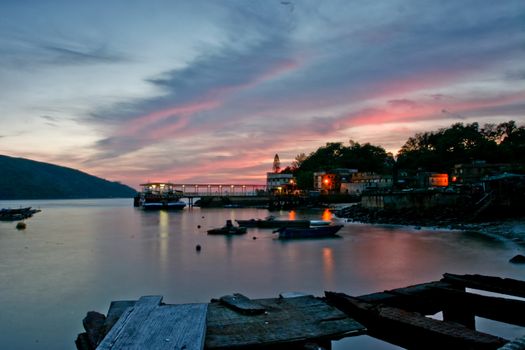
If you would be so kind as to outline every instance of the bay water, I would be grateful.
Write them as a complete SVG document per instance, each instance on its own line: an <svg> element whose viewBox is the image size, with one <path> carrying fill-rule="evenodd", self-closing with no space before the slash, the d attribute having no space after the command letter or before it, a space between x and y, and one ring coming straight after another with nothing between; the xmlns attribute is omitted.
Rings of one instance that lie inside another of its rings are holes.
<svg viewBox="0 0 525 350"><path fill-rule="evenodd" d="M277 297L281 292L298 291L320 296L327 290L359 295L440 279L443 273L478 274L525 279L525 266L509 264L508 259L524 250L509 241L472 232L393 226L346 223L339 233L342 238L280 241L269 229L249 229L246 235L230 237L207 235L206 229L223 226L226 220L264 218L270 214L283 218L330 219L330 213L322 210L269 212L265 209L237 208L206 209L196 208L173 212L145 212L132 206L132 199L94 199L90 200L56 200L0 201L0 208L33 206L43 211L26 220L26 230L16 230L16 222L0 222L0 343L2 349L74 349L75 336L82 331L82 319L90 309L106 314L111 300L134 300L144 295L163 295L165 303L183 303L204 302L230 293L241 293L251 298ZM391 349L396 347L365 336L359 336L334 342L333 349ZM525 334L523 329L478 318L477 329L510 338Z"/></svg>

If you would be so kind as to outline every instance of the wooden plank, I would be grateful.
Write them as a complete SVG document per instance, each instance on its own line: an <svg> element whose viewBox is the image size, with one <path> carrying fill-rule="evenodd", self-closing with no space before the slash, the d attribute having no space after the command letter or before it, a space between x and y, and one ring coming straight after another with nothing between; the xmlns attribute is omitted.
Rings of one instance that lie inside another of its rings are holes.
<svg viewBox="0 0 525 350"><path fill-rule="evenodd" d="M245 296L239 293L236 293L232 295L227 295L220 298L220 302L221 302L226 306L236 311L244 314L249 315L263 314L267 310L263 306L251 300Z"/></svg>
<svg viewBox="0 0 525 350"><path fill-rule="evenodd" d="M195 350L203 348L205 335L207 304L160 305L162 298L161 296L140 297L134 306L127 308L108 334L97 348L97 350L113 350L128 349L132 350L147 349L178 349Z"/></svg>
<svg viewBox="0 0 525 350"><path fill-rule="evenodd" d="M525 297L525 281L516 280L508 278L503 278L490 276L476 275L458 275L445 273L442 281L463 286L469 288L477 289L521 297Z"/></svg>
<svg viewBox="0 0 525 350"><path fill-rule="evenodd" d="M425 297L426 293L436 287L447 287L451 285L443 282L436 281L434 282L424 283L377 293L374 293L360 296L357 298L365 302L385 304L389 306L397 307L408 311L412 311L422 313L427 315L434 314L442 310L442 304L434 298L429 298Z"/></svg>
<svg viewBox="0 0 525 350"><path fill-rule="evenodd" d="M234 311L219 302L211 302L208 307L207 330L205 345L206 349L227 349L253 346L262 347L276 347L282 344L312 341L338 339L344 336L362 334L364 327L360 324L321 299L310 296L305 296L287 299L280 298L266 299L258 299L253 301L263 306L267 311L263 314L249 316Z"/></svg>
<svg viewBox="0 0 525 350"><path fill-rule="evenodd" d="M468 292L463 292L448 288L436 287L433 292L428 290L428 297L441 300L444 308L462 310L474 315L498 321L517 325L521 326L525 326L525 301L491 296L486 296Z"/></svg>
<svg viewBox="0 0 525 350"><path fill-rule="evenodd" d="M475 331L459 324L427 318L417 313L407 311L394 307L374 305L349 296L342 293L325 292L327 299L350 316L366 326L370 335L405 348L439 349L448 348L458 349L462 348L469 349L496 349L505 344L507 340L487 334Z"/></svg>

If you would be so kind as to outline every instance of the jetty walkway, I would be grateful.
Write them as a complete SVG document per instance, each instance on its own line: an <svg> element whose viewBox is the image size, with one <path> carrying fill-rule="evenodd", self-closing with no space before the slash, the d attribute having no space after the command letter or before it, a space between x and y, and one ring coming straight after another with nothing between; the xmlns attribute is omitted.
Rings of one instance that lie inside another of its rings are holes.
<svg viewBox="0 0 525 350"><path fill-rule="evenodd" d="M481 275L456 275L446 273L441 280L355 297L342 293L326 292L323 298L297 293L284 293L277 298L252 300L240 294L226 295L209 303L170 305L162 304L162 296L145 296L136 301L113 301L106 316L90 310L83 322L86 332L79 334L76 343L78 350L160 349L331 349L331 341L350 336L365 334L408 349L486 349L525 350L525 336L513 340L477 331L475 325L475 316L481 317L525 328L525 301L514 297L525 298L525 281ZM502 294L497 296L477 294L467 288ZM427 317L442 311L443 320Z"/></svg>

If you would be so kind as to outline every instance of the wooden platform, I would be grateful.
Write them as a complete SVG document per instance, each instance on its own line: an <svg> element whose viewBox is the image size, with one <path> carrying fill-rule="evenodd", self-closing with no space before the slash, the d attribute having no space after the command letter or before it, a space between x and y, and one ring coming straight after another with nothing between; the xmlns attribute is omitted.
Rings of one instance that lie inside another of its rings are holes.
<svg viewBox="0 0 525 350"><path fill-rule="evenodd" d="M445 274L441 280L354 297L342 293L326 292L326 299L298 293L285 293L276 298L254 300L240 294L233 294L214 299L208 304L164 305L160 296L143 297L136 301L112 301L107 317L96 312L89 312L83 322L86 332L79 335L76 342L77 348L82 350L137 349L151 350L156 349L304 349L313 348L326 350L331 348L331 340L366 333L371 336L408 349L484 349L525 350L525 336L511 341L498 336L477 331L475 321L476 316L514 325L525 327L525 301L514 299L508 296L525 297L525 282L512 279L478 275L463 275ZM499 293L498 296L477 294L474 289ZM443 321L427 317L441 311L443 315Z"/></svg>
<svg viewBox="0 0 525 350"><path fill-rule="evenodd" d="M363 334L365 330L363 326L323 300L310 295L290 294L285 297L252 300L240 294L232 294L206 304L162 305L160 296L141 297L138 301L122 301L112 302L107 317L91 311L83 322L87 332L79 335L76 342L78 349L116 350L121 349L187 349L251 349L255 348L268 349L288 349L303 348L306 343L324 344L323 349L331 349L330 341L347 336Z"/></svg>
<svg viewBox="0 0 525 350"><path fill-rule="evenodd" d="M253 314L236 311L237 307L233 307L220 301L210 302L208 309L207 329L205 345L206 349L223 349L265 347L273 349L280 346L288 348L294 343L320 342L338 339L346 336L362 334L364 330L363 326L335 308L328 305L322 299L311 296L302 296L293 298L252 299L251 304L256 304L256 310L265 310L261 313Z"/></svg>

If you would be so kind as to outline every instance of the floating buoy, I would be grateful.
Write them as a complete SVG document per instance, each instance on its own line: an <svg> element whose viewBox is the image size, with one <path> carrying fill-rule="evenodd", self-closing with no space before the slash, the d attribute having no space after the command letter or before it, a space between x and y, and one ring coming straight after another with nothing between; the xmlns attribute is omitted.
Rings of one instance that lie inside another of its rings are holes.
<svg viewBox="0 0 525 350"><path fill-rule="evenodd" d="M18 230L22 230L26 228L26 224L23 222L18 222L16 226L16 227Z"/></svg>
<svg viewBox="0 0 525 350"><path fill-rule="evenodd" d="M198 225L197 228L200 229L201 227L201 225Z"/></svg>
<svg viewBox="0 0 525 350"><path fill-rule="evenodd" d="M195 251L199 251L197 252L201 251L201 247L198 243L198 245L196 245L195 249L197 250Z"/></svg>
<svg viewBox="0 0 525 350"><path fill-rule="evenodd" d="M258 238L254 236L253 239L254 240L256 240Z"/></svg>

